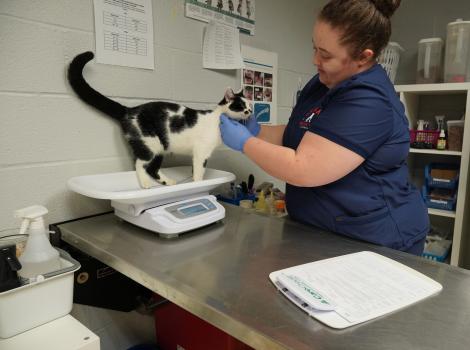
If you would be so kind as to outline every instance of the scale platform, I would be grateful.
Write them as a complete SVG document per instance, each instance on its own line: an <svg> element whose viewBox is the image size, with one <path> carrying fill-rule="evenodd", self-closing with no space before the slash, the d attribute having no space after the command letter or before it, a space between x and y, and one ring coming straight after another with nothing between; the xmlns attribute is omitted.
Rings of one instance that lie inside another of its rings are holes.
<svg viewBox="0 0 470 350"><path fill-rule="evenodd" d="M230 182L235 180L235 175L229 172L207 168L204 175L204 180L195 182L192 179L192 166L186 166L160 169L165 175L176 180L176 185L168 186L159 184L149 189L142 189L139 185L135 171L80 176L72 178L68 181L68 187L75 192L93 198L110 200L117 216L136 225L158 233L161 237L170 238L176 237L180 234L212 223L225 217L225 210L209 192L222 184Z"/></svg>

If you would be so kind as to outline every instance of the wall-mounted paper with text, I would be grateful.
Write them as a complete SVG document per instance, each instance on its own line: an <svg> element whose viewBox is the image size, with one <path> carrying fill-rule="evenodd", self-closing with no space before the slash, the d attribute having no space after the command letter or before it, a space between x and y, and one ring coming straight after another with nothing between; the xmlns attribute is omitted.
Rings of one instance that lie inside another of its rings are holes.
<svg viewBox="0 0 470 350"><path fill-rule="evenodd" d="M212 20L225 23L240 29L240 31L249 34L254 35L255 29L255 0L185 0L185 10L186 16L192 18L203 21L208 22Z"/></svg>
<svg viewBox="0 0 470 350"><path fill-rule="evenodd" d="M95 26L96 54L96 59L98 63L110 64L124 66L150 69L154 69L153 17L151 0L123 0L119 1L111 0L94 0Z"/></svg>

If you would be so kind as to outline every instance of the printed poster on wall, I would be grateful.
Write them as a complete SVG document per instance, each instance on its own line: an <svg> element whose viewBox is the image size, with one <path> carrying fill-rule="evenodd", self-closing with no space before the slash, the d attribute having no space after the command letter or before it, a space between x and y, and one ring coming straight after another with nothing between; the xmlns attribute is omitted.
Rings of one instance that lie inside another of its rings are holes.
<svg viewBox="0 0 470 350"><path fill-rule="evenodd" d="M98 63L108 64L149 69L154 69L153 17L151 0L127 0L123 1L105 0L94 0L95 33L96 51L96 59Z"/></svg>
<svg viewBox="0 0 470 350"><path fill-rule="evenodd" d="M276 53L242 45L241 51L245 67L241 71L241 85L243 89L244 95L253 105L253 113L259 123L273 124L277 124L277 81L278 77L277 68L277 64L278 58Z"/></svg>
<svg viewBox="0 0 470 350"><path fill-rule="evenodd" d="M255 0L185 0L185 12L186 16L192 18L206 22L214 20L235 26L242 32L253 35L255 30Z"/></svg>

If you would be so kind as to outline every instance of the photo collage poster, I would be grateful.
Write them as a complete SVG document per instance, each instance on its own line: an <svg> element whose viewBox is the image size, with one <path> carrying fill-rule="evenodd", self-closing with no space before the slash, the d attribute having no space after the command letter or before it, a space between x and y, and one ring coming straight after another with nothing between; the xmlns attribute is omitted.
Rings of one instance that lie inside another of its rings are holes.
<svg viewBox="0 0 470 350"><path fill-rule="evenodd" d="M206 22L214 20L237 27L242 32L247 34L254 35L255 29L255 0L185 0L185 16Z"/></svg>
<svg viewBox="0 0 470 350"><path fill-rule="evenodd" d="M242 56L245 67L241 71L241 85L243 89L244 95L253 105L253 113L259 123L276 124L277 120L277 54L273 52L258 49L242 45Z"/></svg>

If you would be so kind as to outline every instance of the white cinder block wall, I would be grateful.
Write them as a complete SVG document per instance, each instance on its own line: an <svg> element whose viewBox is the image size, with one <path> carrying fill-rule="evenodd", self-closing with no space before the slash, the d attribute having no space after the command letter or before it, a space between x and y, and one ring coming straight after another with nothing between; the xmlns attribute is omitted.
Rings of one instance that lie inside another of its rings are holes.
<svg viewBox="0 0 470 350"><path fill-rule="evenodd" d="M108 202L81 197L67 190L66 183L69 178L80 175L130 170L134 167L130 154L116 123L82 103L72 92L65 79L66 66L75 55L86 50L94 50L94 25L92 0L0 0L0 135L0 236L18 232L19 222L13 218L13 210L34 204L43 204L49 209L48 222L53 223L111 210ZM153 0L155 55L156 69L152 71L99 64L88 64L85 75L92 85L105 94L130 106L156 99L173 100L193 107L210 108L220 100L226 87L240 88L238 74L234 71L215 71L202 69L202 36L204 23L184 17L184 0ZM292 108L292 95L300 76L304 84L315 72L311 63L311 30L315 13L325 0L256 0L256 35L252 37L242 34L241 43L279 53L278 113L280 122L286 122ZM72 313L102 338L102 349L124 349L133 344L153 338L153 321L134 313L130 315L87 307L75 307ZM234 172L240 180L253 172L259 181L269 179L245 157L225 148L220 148L209 161L209 166ZM167 160L166 165L189 163L188 159L175 158Z"/></svg>

